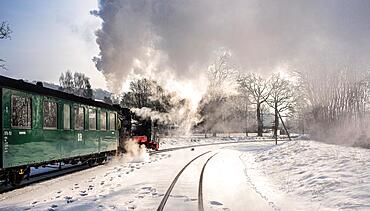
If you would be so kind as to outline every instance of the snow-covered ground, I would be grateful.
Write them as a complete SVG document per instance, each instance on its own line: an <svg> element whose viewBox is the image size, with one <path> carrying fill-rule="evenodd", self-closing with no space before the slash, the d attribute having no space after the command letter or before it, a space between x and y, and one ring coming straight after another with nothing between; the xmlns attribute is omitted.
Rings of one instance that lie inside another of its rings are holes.
<svg viewBox="0 0 370 211"><path fill-rule="evenodd" d="M169 186L172 181L185 164L197 156L207 151L211 152L193 162L183 173L176 184L164 210L197 210L198 190L199 175L204 163L213 154L218 153L208 164L205 170L203 196L206 210L336 210L340 209L351 210L370 210L370 168L367 166L370 160L370 150L364 149L331 145L310 141L295 141L281 142L276 146L271 142L251 142L252 138L246 138L241 135L237 137L199 138L199 142L190 142L196 137L169 138L163 141L169 143L167 147L173 146L238 141L238 143L222 145L201 146L159 153L150 155L146 154L135 159L129 157L115 158L107 164L35 184L0 195L0 210L156 210Z"/></svg>
<svg viewBox="0 0 370 211"><path fill-rule="evenodd" d="M187 149L155 154L142 161L123 158L117 158L106 164L57 178L31 185L21 189L6 193L0 195L0 210L121 210L156 210L166 191L176 174L182 169L184 165L196 156L207 151L220 152L210 163L205 174L205 178L204 197L207 210L239 210L243 207L250 206L249 200L258 200L262 203L257 203L252 207L263 207L269 210L269 205L262 199L247 185L239 178L244 178L243 170L239 168L243 166L239 158L240 152L234 153L227 151L223 145L197 147L193 150ZM202 157L192 164L183 174L176 185L164 210L197 210L197 195L199 176L203 165L208 157ZM246 143L259 147L263 147L272 143ZM241 199L246 197L250 199L245 201ZM234 194L240 198L230 197ZM238 168L232 168L237 163ZM235 187L240 187L237 191Z"/></svg>
<svg viewBox="0 0 370 211"><path fill-rule="evenodd" d="M370 150L365 149L332 145L311 141L291 141L277 146L243 154L242 158L245 164L247 178L254 185L256 190L263 197L275 205L283 210L298 210L370 210Z"/></svg>
<svg viewBox="0 0 370 211"><path fill-rule="evenodd" d="M212 138L212 134L207 134L206 138L204 134L197 134L190 136L182 136L164 137L160 139L160 149L166 149L170 148L187 146L192 145L199 145L219 143L238 142L253 141L273 139L271 134L267 134L267 133L262 137L257 137L257 134L253 133L249 133L247 137L244 133L232 133L230 134L217 134L217 136Z"/></svg>

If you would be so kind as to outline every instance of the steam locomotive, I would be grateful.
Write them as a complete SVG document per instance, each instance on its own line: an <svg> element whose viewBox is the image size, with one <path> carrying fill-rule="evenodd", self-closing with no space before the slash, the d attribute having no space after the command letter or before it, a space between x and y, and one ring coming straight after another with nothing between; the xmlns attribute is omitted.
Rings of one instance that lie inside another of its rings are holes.
<svg viewBox="0 0 370 211"><path fill-rule="evenodd" d="M142 119L134 114L127 108L122 108L118 105L112 105L100 102L44 87L42 83L33 84L18 80L0 76L0 108L2 112L0 122L1 135L0 140L0 180L8 182L14 186L20 184L24 177L30 173L31 167L37 167L55 163L75 164L81 162L91 165L104 162L109 155L115 155L124 150L125 142L131 139L152 149L157 150L159 146L155 139L152 128L153 122L149 119Z"/></svg>

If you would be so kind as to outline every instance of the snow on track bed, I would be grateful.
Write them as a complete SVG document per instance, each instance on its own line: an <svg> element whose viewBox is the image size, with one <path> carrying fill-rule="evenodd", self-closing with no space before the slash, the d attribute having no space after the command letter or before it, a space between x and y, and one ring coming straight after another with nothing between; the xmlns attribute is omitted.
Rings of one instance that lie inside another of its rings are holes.
<svg viewBox="0 0 370 211"><path fill-rule="evenodd" d="M33 184L23 188L2 194L0 194L0 210L105 210L156 210L168 187L170 182L187 162L192 159L196 155L206 151L220 149L227 145L211 145L209 146L196 146L194 150L188 149L151 154L149 158L131 164L128 160L117 158L106 164L42 182ZM197 202L192 200L197 197L197 187L199 175L196 178L194 193L185 198L177 199L188 204ZM209 206L218 207L223 206L216 203L209 202ZM181 192L180 196L185 194L180 187ZM215 197L207 201L214 201ZM203 160L199 162L203 165ZM180 194L176 193L175 197Z"/></svg>
<svg viewBox="0 0 370 211"><path fill-rule="evenodd" d="M134 177L136 171L140 170L146 164L152 165L171 156L167 154L152 155L150 159L142 162L129 163L122 158L118 158L104 165L98 166L57 178L30 185L24 188L5 193L0 195L0 210L93 210L110 210L118 208L121 210L132 210L136 208L135 200L146 196L159 197L160 195L153 186L145 185L130 185L126 183L127 179ZM121 195L120 200L116 200L115 197Z"/></svg>
<svg viewBox="0 0 370 211"><path fill-rule="evenodd" d="M256 134L252 134L253 136L250 136L246 137L245 134L233 134L229 136L225 136L209 137L205 138L204 135L183 136L169 137L161 138L159 143L160 147L160 150L165 150L169 149L187 147L201 145L201 146L213 144L230 143L235 143L253 141L274 141L274 140L271 136L259 137L254 136ZM283 138L285 139L279 139L279 141L287 140L287 138Z"/></svg>
<svg viewBox="0 0 370 211"><path fill-rule="evenodd" d="M85 169L89 168L93 168L96 166L91 166L91 167L86 164L80 164L73 166L63 167L62 169L46 170L44 172L40 171L42 173L32 174L31 174L29 178L25 177L21 184L15 187L13 187L9 184L0 186L0 194L22 188L32 184L59 177L79 171L85 170Z"/></svg>
<svg viewBox="0 0 370 211"><path fill-rule="evenodd" d="M211 152L212 151L207 151L197 156L187 163L176 176L167 190L157 210L160 211L162 211L164 208L168 199L169 198L172 191L182 173L184 172L187 167L197 159ZM198 189L199 189L198 196L198 197L199 206L197 206L202 208L198 210L203 210L203 206L203 204L199 204L199 203L203 203L203 200L199 200L202 196L201 188L202 186L203 173L206 165L207 165L208 162L215 154L210 157L209 157L207 161L203 166L202 173L201 171L201 176Z"/></svg>
<svg viewBox="0 0 370 211"><path fill-rule="evenodd" d="M241 157L245 164L247 180L254 185L257 192L270 201L274 203L283 210L319 210L331 210L335 209L348 210L370 210L370 150L366 149L332 145L311 141L293 141L284 143L275 147L256 152L247 152Z"/></svg>

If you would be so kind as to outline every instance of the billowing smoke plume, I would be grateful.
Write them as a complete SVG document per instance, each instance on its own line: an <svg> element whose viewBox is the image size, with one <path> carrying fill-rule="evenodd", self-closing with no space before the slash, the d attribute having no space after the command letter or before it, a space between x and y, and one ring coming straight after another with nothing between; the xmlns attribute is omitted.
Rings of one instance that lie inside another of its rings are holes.
<svg viewBox="0 0 370 211"><path fill-rule="evenodd" d="M364 67L360 72L366 71L370 58L370 1L364 0L347 1L343 0L283 0L279 1L263 0L190 0L186 1L176 0L100 0L99 10L90 12L102 19L102 27L96 32L100 53L93 59L98 69L103 72L108 82L108 86L114 91L121 90L123 82L133 77L144 76L165 83L163 87L176 91L187 91L188 97L194 98L197 93L206 89L207 83L204 76L213 59L214 54L221 49L227 49L240 71L269 73L281 67L310 75L309 80L315 77L314 84L328 85L325 74L336 75L337 70L347 68L350 76L354 66ZM331 111L339 109L323 108L337 104L321 98L318 102L311 101L311 114L319 111L329 115L327 119L332 120ZM332 102L337 99L333 92L323 90L323 97L331 96ZM309 86L305 94L310 95L311 87ZM357 113L352 118L358 118Z"/></svg>
<svg viewBox="0 0 370 211"><path fill-rule="evenodd" d="M109 86L114 90L120 90L123 81L133 75L149 75L159 78L172 78L176 80L196 80L205 69L213 52L222 47L230 50L241 65L247 70L269 70L282 63L299 64L309 61L314 62L316 58L329 57L331 62L350 57L360 61L370 60L370 41L368 37L370 30L370 1L363 0L347 1L327 0L329 1L314 0L310 1L300 0L293 1L289 0L276 1L264 0L190 0L186 1L176 0L101 0L99 10L90 12L103 20L102 28L96 32L97 42L100 48L100 55L94 58L97 68L103 72L109 82Z"/></svg>
<svg viewBox="0 0 370 211"><path fill-rule="evenodd" d="M143 119L150 119L157 122L167 124L171 122L171 116L167 113L162 113L158 112L146 107L142 107L144 108L132 108L130 109L135 115L140 117Z"/></svg>
<svg viewBox="0 0 370 211"><path fill-rule="evenodd" d="M145 145L140 145L134 141L130 140L125 142L125 146L124 147L126 152L125 155L126 161L135 163L138 162L142 162L149 161L150 159L148 152L147 153Z"/></svg>

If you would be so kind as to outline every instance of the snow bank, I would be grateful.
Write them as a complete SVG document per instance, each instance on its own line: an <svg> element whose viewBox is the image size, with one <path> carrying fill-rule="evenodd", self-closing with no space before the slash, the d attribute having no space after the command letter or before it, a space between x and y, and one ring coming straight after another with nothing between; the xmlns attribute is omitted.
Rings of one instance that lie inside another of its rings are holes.
<svg viewBox="0 0 370 211"><path fill-rule="evenodd" d="M304 210L317 209L323 210L328 209L370 209L370 167L368 166L370 162L370 149L365 149L325 144L313 141L301 141L288 142L259 152L251 152L245 153L242 157L245 163L247 177L253 182L257 190L263 196L276 203L278 207L287 208L286 202L302 201L307 203L299 203ZM279 193L287 197L279 197Z"/></svg>

